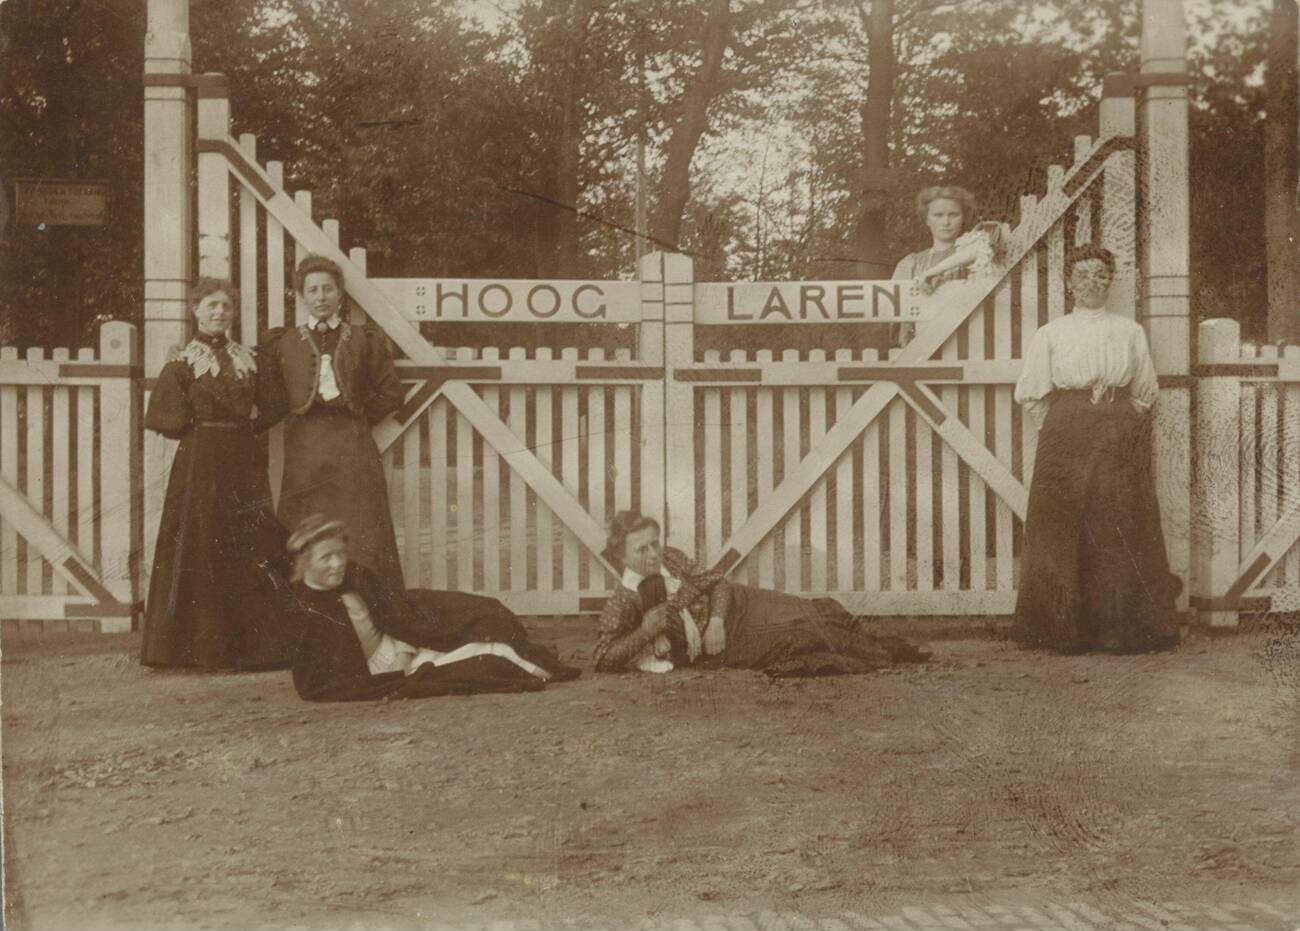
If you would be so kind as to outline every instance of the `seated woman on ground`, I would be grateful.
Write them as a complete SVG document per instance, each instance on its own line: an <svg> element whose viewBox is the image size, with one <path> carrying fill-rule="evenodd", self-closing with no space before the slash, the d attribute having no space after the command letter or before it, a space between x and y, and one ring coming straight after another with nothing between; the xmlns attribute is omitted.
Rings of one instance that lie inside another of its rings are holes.
<svg viewBox="0 0 1300 931"><path fill-rule="evenodd" d="M397 593L370 570L350 561L347 526L313 514L300 523L287 544L293 564L289 622L298 639L293 659L293 680L300 698L311 701L345 701L427 697L435 695L541 690L546 682L575 679L581 672L563 664L551 650L531 642L517 618L497 600L458 592L415 590Z"/></svg>
<svg viewBox="0 0 1300 931"><path fill-rule="evenodd" d="M830 598L808 599L731 582L720 572L701 568L678 549L661 549L659 523L632 510L614 515L604 556L622 574L619 587L607 602L599 622L599 635L594 653L596 670L666 672L685 665L762 669L774 676L786 676L868 672L894 663L924 661L930 654L900 638L870 634L865 619L851 616L839 603Z"/></svg>

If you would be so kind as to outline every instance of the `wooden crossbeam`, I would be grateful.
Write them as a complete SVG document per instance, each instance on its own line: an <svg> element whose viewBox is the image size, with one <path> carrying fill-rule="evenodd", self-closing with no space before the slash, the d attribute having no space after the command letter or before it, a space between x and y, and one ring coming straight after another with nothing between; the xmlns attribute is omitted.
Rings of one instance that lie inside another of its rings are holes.
<svg viewBox="0 0 1300 931"><path fill-rule="evenodd" d="M130 616L132 606L118 602L87 561L31 503L26 496L19 491L6 479L0 477L0 515L50 564L54 571L76 590L94 601L97 609L107 616Z"/></svg>
<svg viewBox="0 0 1300 931"><path fill-rule="evenodd" d="M932 316L918 321L915 336L889 363L899 368L927 363L1004 281L1035 245L1044 232L1061 219L1102 170L1107 159L1094 160L1086 158L1067 179L1068 190L1053 190L1039 205L1033 219L1017 228L1002 275L950 284L945 289L946 306ZM782 520L900 391L898 383L875 382L796 467L782 481L723 545L717 567L725 571L735 565ZM1009 505L1017 494L1007 487Z"/></svg>
<svg viewBox="0 0 1300 931"><path fill-rule="evenodd" d="M430 344L390 299L284 191L279 189L257 163L245 157L232 142L221 148L229 169L303 248L331 259L343 270L345 289L410 359L419 366L452 367L440 349ZM431 391L419 386L412 391L404 408L408 421L419 415L440 394L450 402L593 554L599 555L605 544L604 533L577 500L485 403L465 381L445 381ZM377 442L385 449L403 429L389 418L376 429ZM418 403L414 403L416 394L422 395Z"/></svg>
<svg viewBox="0 0 1300 931"><path fill-rule="evenodd" d="M1006 502L1016 516L1024 520L1027 514L1028 490L994 454L924 385L913 384L904 387L903 396L926 420L940 437L984 480L987 486Z"/></svg>
<svg viewBox="0 0 1300 931"><path fill-rule="evenodd" d="M1238 572L1238 578L1224 596L1225 601L1236 601L1270 572L1300 538L1300 500L1296 500L1277 521L1269 531L1259 538L1241 561Z"/></svg>

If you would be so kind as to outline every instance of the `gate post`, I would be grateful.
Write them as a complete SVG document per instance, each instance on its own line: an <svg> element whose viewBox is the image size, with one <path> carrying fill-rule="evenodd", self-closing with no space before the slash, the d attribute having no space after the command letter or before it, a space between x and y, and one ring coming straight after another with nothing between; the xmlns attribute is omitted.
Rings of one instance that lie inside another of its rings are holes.
<svg viewBox="0 0 1300 931"><path fill-rule="evenodd" d="M138 378L135 373L139 360L135 326L122 321L111 321L100 328L99 362L122 370L122 374L105 378L100 387L100 488L101 576L105 587L118 603L131 607L129 616L101 619L101 633L122 632L131 630L138 598L143 589L138 588L140 554L138 542L140 471L140 453L137 439L140 428ZM126 460L116 459L125 451Z"/></svg>
<svg viewBox="0 0 1300 931"><path fill-rule="evenodd" d="M1189 208L1186 31L1182 0L1142 0L1141 70L1136 79L1138 139L1140 148L1138 213L1139 273L1139 320L1145 325L1161 389L1154 415L1156 482L1171 569L1184 582L1177 606L1185 611L1189 603L1191 517L1190 508L1191 461L1190 406Z"/></svg>
<svg viewBox="0 0 1300 931"><path fill-rule="evenodd" d="M658 521L666 529L666 515L664 511L664 471L665 467L664 404L665 380L661 379L644 381L639 389L640 407L640 436L636 438L639 446L640 477L639 506L641 513ZM637 360L642 365L664 366L664 297L663 252L653 252L642 256L638 272L640 283L641 321L638 329ZM629 484L628 500L632 500L631 476L615 476L616 482ZM614 430L631 430L631 424L614 423ZM615 500L617 509L618 495L616 490Z"/></svg>
<svg viewBox="0 0 1300 931"><path fill-rule="evenodd" d="M1135 282L1137 261L1135 212L1137 208L1135 153L1127 149L1117 149L1108 156L1103 171L1100 211L1100 244L1111 251L1116 257L1115 275L1111 285L1111 308L1129 317L1136 312L1136 293ZM1134 79L1132 74L1110 74L1105 77L1099 117L1099 138L1118 137L1132 138L1135 132Z"/></svg>
<svg viewBox="0 0 1300 931"><path fill-rule="evenodd" d="M677 369L691 366L694 360L694 344L693 259L684 255L669 253L664 255L665 328L664 344L665 348L665 512L667 521L663 540L703 560L713 558L716 554L703 555L696 528L695 389L691 382L677 380Z"/></svg>
<svg viewBox="0 0 1300 931"><path fill-rule="evenodd" d="M1195 429L1193 500L1194 507L1193 530L1195 585L1199 620L1211 627L1235 627L1239 621L1236 608L1221 601L1237 580L1240 558L1240 498L1241 434L1240 379L1236 374L1208 374L1196 378L1197 411ZM1231 319L1212 319L1199 324L1198 360L1201 365L1220 365L1240 362L1240 325Z"/></svg>
<svg viewBox="0 0 1300 931"><path fill-rule="evenodd" d="M191 117L189 96L191 51L188 29L188 0L148 0L144 69L144 261L143 358L146 386L156 379L166 361L169 348L183 340L188 328L186 294L191 275L192 223L190 200ZM154 433L143 439L144 502L143 531L144 557L141 566L141 586L146 586L172 451L170 443ZM142 441L133 436L132 446Z"/></svg>
<svg viewBox="0 0 1300 931"><path fill-rule="evenodd" d="M231 278L231 209L230 178L225 155L206 144L227 142L230 134L230 114L228 79L222 74L203 74L197 83L197 134L199 141L197 160L197 214L199 275L219 278Z"/></svg>

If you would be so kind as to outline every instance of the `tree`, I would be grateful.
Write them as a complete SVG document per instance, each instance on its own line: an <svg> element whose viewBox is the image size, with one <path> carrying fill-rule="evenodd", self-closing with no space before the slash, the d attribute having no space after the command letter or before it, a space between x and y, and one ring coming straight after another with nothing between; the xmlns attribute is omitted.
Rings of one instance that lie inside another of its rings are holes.
<svg viewBox="0 0 1300 931"><path fill-rule="evenodd" d="M1265 233L1267 264L1268 333L1270 341L1300 344L1300 222L1297 218L1298 203L1297 172L1300 140L1297 104L1297 56L1300 51L1300 15L1296 0L1272 0L1266 70L1266 122L1264 130Z"/></svg>

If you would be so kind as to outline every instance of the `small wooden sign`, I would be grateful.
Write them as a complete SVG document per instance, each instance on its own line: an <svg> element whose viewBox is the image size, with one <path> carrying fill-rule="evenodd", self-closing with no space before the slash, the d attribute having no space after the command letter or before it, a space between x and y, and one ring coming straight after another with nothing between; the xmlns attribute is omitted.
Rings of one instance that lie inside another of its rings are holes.
<svg viewBox="0 0 1300 931"><path fill-rule="evenodd" d="M110 192L108 182L34 178L15 178L15 222L22 224L54 226L102 226L107 222Z"/></svg>
<svg viewBox="0 0 1300 931"><path fill-rule="evenodd" d="M639 283L634 281L443 279L409 279L377 278L372 281L401 307L408 320L435 322L455 321L478 322L564 322L635 323L641 320Z"/></svg>
<svg viewBox="0 0 1300 931"><path fill-rule="evenodd" d="M908 281L853 281L704 283L695 285L695 322L702 324L864 323L913 319L923 315L923 303L912 282Z"/></svg>

